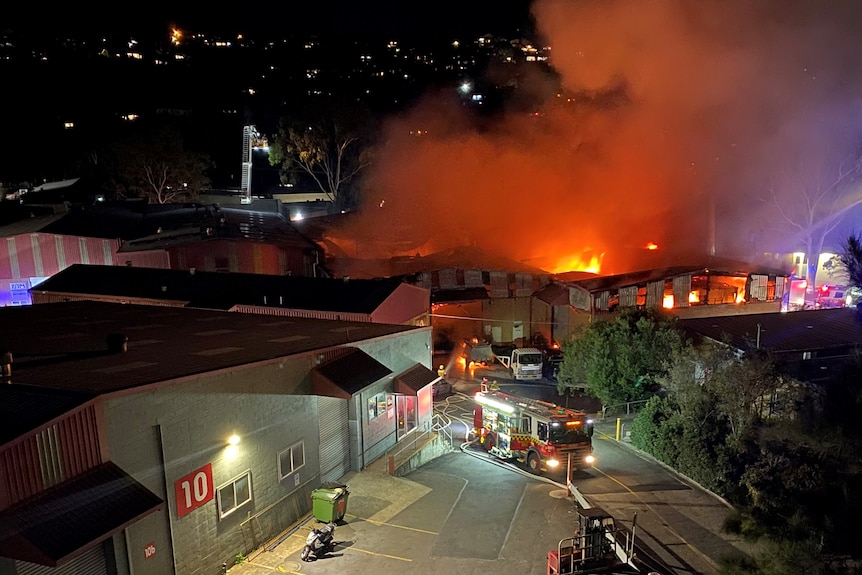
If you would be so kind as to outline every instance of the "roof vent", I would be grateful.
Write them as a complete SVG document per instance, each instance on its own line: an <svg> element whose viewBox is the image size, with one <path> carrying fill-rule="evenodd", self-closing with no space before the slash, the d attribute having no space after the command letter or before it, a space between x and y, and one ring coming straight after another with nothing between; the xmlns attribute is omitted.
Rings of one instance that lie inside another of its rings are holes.
<svg viewBox="0 0 862 575"><path fill-rule="evenodd" d="M123 353L128 351L128 336L120 333L113 333L106 336L106 340L107 348L110 353Z"/></svg>

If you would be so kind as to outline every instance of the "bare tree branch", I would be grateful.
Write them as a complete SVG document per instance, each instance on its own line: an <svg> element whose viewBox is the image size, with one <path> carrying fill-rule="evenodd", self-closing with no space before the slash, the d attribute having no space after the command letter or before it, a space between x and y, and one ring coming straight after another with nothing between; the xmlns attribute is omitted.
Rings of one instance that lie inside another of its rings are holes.
<svg viewBox="0 0 862 575"><path fill-rule="evenodd" d="M807 277L810 291L815 287L819 256L827 238L838 226L848 210L862 202L862 194L849 195L862 180L859 157L855 155L838 160L834 167L829 167L830 158L826 156L819 170L802 161L798 162L796 172L783 174L784 190L772 179L768 187L770 203L784 221L797 231L805 250L808 263Z"/></svg>

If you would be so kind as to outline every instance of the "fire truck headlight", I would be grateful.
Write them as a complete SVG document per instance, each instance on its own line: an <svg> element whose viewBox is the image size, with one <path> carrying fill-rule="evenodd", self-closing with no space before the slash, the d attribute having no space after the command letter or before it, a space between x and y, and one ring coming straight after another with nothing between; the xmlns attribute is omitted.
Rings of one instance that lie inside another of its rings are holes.
<svg viewBox="0 0 862 575"><path fill-rule="evenodd" d="M550 459L546 461L546 466L550 468L554 468L558 467L560 462L558 460L554 459Z"/></svg>
<svg viewBox="0 0 862 575"><path fill-rule="evenodd" d="M587 455L585 458L585 462L590 465L594 464L596 459L595 458L593 455Z"/></svg>

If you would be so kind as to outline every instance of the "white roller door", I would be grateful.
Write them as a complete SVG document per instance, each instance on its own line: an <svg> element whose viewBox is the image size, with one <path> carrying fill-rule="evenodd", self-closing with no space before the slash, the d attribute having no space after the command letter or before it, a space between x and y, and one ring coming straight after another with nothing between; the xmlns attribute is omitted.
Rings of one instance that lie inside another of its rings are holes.
<svg viewBox="0 0 862 575"><path fill-rule="evenodd" d="M67 563L55 568L45 566L21 561L16 561L17 575L107 575L107 569L103 545L99 544L78 557Z"/></svg>
<svg viewBox="0 0 862 575"><path fill-rule="evenodd" d="M318 397L319 433L320 443L319 450L321 477L322 481L337 481L350 470L350 439L348 415L348 401L344 399L325 397Z"/></svg>

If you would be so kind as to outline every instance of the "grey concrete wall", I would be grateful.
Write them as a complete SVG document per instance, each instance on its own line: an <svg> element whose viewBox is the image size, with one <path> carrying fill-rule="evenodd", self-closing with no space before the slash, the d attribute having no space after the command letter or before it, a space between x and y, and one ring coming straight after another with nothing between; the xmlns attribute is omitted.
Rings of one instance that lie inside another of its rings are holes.
<svg viewBox="0 0 862 575"><path fill-rule="evenodd" d="M496 298L483 302L482 316L484 338L494 326L501 328L501 338L499 342L492 343L513 342L522 347L527 347L531 337L530 328L531 297L513 297L509 298ZM523 338L513 338L513 326L515 322L522 322L523 328Z"/></svg>
<svg viewBox="0 0 862 575"><path fill-rule="evenodd" d="M165 512L150 515L127 529L129 556L135 575L172 573L171 562L175 557L177 574L218 573L223 562L231 565L237 553L245 554L290 525L291 519L311 509L310 492L319 482L317 403L313 396L291 394L306 387L311 357L281 361L164 386L147 392L106 399L104 406L107 437L112 460L168 503ZM215 498L178 520L175 496L175 480L211 462L215 489L247 470L251 473L252 501L220 520ZM305 445L305 465L294 474L279 482L277 453L302 439ZM156 540L157 555L145 561L142 546ZM227 438L236 432L242 440L235 450L227 448Z"/></svg>
<svg viewBox="0 0 862 575"><path fill-rule="evenodd" d="M371 399L382 392L391 397L393 385L391 378L380 382L368 388L360 394L360 409L362 436L361 450L363 454L363 466L366 466L381 456L390 447L396 443L397 416L393 396L391 410L373 419L370 419L368 406Z"/></svg>
<svg viewBox="0 0 862 575"><path fill-rule="evenodd" d="M393 401L393 415L391 419L386 415L370 422L368 411L368 400L379 392L394 392L394 376L419 363L430 369L432 368L431 326L400 335L396 338L385 338L359 343L358 347L382 363L392 371L392 375L370 386L359 394L358 401L354 406L357 435L352 446L356 448L353 464L354 472L366 466L384 454L396 441L397 418Z"/></svg>
<svg viewBox="0 0 862 575"><path fill-rule="evenodd" d="M563 330L553 330L551 325L552 315L552 307L545 302L537 298L531 298L530 305L530 318L529 331L531 334L536 333L540 333L546 341L551 342L552 332L561 331ZM527 328L525 324L525 332Z"/></svg>
<svg viewBox="0 0 862 575"><path fill-rule="evenodd" d="M404 477L412 471L440 456L450 452L454 451L448 440L436 434L433 439L426 444L409 458L395 468L393 476Z"/></svg>
<svg viewBox="0 0 862 575"><path fill-rule="evenodd" d="M132 394L107 397L104 402L105 427L111 459L166 502L166 508L139 521L123 532L123 545L116 545L119 573L141 575L173 573L175 564L177 575L220 572L222 562L232 566L235 555L254 550L311 510L311 491L319 486L319 441L317 401L310 393L310 373L317 355L313 354L213 374ZM220 519L215 493L213 499L178 519L175 481L207 464L212 464L214 491L248 470L251 474L252 501ZM392 337L379 338L357 345L397 374L418 363L431 367L431 327ZM278 475L278 453L299 441L304 441L306 465L280 482ZM361 402L352 409L358 431L368 416ZM242 437L238 447L227 449L227 438L234 433ZM392 377L378 383L375 391L392 391ZM153 542L157 554L147 559L143 549ZM394 441L396 423L393 418L391 434ZM387 443L378 441L384 452Z"/></svg>

